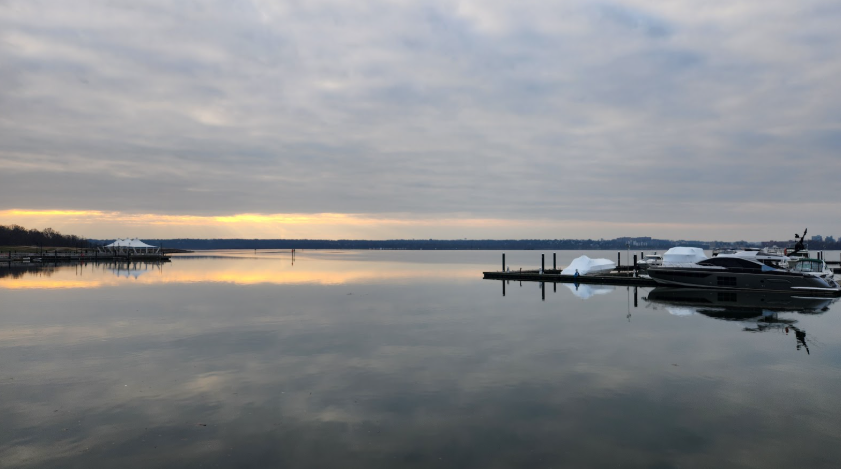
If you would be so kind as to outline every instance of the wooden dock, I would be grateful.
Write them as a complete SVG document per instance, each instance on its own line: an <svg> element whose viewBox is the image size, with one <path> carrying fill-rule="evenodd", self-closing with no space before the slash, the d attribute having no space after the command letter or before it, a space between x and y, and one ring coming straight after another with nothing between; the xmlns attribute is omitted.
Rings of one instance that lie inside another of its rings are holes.
<svg viewBox="0 0 841 469"><path fill-rule="evenodd" d="M137 261L166 262L170 261L170 257L164 253L107 253L94 251L62 252L8 252L0 255L0 262L5 263L29 263L33 264L44 263L52 264L63 263L93 262L102 261L126 261L130 262Z"/></svg>
<svg viewBox="0 0 841 469"><path fill-rule="evenodd" d="M630 275L627 273L616 273L601 275L583 275L576 277L572 275L562 275L559 270L546 270L541 274L539 270L528 270L530 271L503 272L499 271L493 272L483 272L483 279L502 280L510 280L540 282L557 283L568 283L591 284L612 285L646 287L651 287L658 286L656 282L650 278Z"/></svg>

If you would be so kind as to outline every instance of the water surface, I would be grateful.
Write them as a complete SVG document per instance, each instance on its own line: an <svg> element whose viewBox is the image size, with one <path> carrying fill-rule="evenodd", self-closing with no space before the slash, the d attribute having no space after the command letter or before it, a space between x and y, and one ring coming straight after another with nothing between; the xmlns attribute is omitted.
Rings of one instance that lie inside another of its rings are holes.
<svg viewBox="0 0 841 469"><path fill-rule="evenodd" d="M228 251L181 256L164 265L106 265L0 268L0 467L478 467L837 467L840 460L841 322L838 302L721 296L689 291L676 295L662 290L508 282L482 280L481 271L500 269L500 252L344 251L278 252ZM540 251L508 252L511 268L539 266ZM558 252L558 264L564 265L581 252ZM617 252L587 254L615 259Z"/></svg>

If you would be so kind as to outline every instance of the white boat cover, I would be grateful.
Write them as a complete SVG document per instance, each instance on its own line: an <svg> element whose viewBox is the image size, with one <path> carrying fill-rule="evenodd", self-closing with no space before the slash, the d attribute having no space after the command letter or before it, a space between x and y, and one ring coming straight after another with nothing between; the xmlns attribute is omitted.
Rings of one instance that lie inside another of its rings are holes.
<svg viewBox="0 0 841 469"><path fill-rule="evenodd" d="M672 264L689 264L696 263L703 260L708 259L701 248L689 247L673 247L664 253L663 258L663 265Z"/></svg>
<svg viewBox="0 0 841 469"><path fill-rule="evenodd" d="M567 267L561 271L561 275L574 275L577 270L580 275L594 274L599 273L605 273L615 269L616 265L615 263L607 259L592 259L585 255L582 255L571 262L568 267Z"/></svg>

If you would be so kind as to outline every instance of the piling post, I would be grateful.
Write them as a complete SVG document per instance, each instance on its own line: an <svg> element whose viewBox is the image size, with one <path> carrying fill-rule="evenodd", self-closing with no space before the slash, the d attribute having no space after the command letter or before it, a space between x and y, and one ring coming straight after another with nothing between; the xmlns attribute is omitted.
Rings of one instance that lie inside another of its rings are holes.
<svg viewBox="0 0 841 469"><path fill-rule="evenodd" d="M557 271L556 260L556 253L553 253L553 271Z"/></svg>
<svg viewBox="0 0 841 469"><path fill-rule="evenodd" d="M617 253L617 268L621 267L621 251Z"/></svg>
<svg viewBox="0 0 841 469"><path fill-rule="evenodd" d="M638 263L637 256L638 255L634 254L633 259L633 268L634 276L636 276L638 267Z"/></svg>
<svg viewBox="0 0 841 469"><path fill-rule="evenodd" d="M541 269L540 273L542 274L545 270L545 254L541 254Z"/></svg>
<svg viewBox="0 0 841 469"><path fill-rule="evenodd" d="M506 268L505 257L505 253L502 253L502 271L505 272Z"/></svg>

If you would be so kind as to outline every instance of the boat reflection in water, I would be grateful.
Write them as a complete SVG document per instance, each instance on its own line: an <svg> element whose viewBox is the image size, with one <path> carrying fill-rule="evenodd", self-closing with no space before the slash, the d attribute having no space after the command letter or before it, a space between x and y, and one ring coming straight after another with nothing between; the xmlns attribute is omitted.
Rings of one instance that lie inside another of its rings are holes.
<svg viewBox="0 0 841 469"><path fill-rule="evenodd" d="M805 331L795 325L798 321L790 316L779 318L780 313L808 314L812 315L825 313L838 298L834 298L799 296L782 292L760 292L685 288L655 287L644 300L650 303L663 305L671 314L683 316L698 314L722 320L740 322L743 326L743 330L749 332L762 332L772 330L780 331L788 334L793 332L797 342L797 350L804 348L809 353Z"/></svg>
<svg viewBox="0 0 841 469"><path fill-rule="evenodd" d="M587 299L595 295L607 294L612 292L615 290L615 286L611 285L585 284L573 283L575 284L568 283L564 283L565 286L576 296L582 299Z"/></svg>

